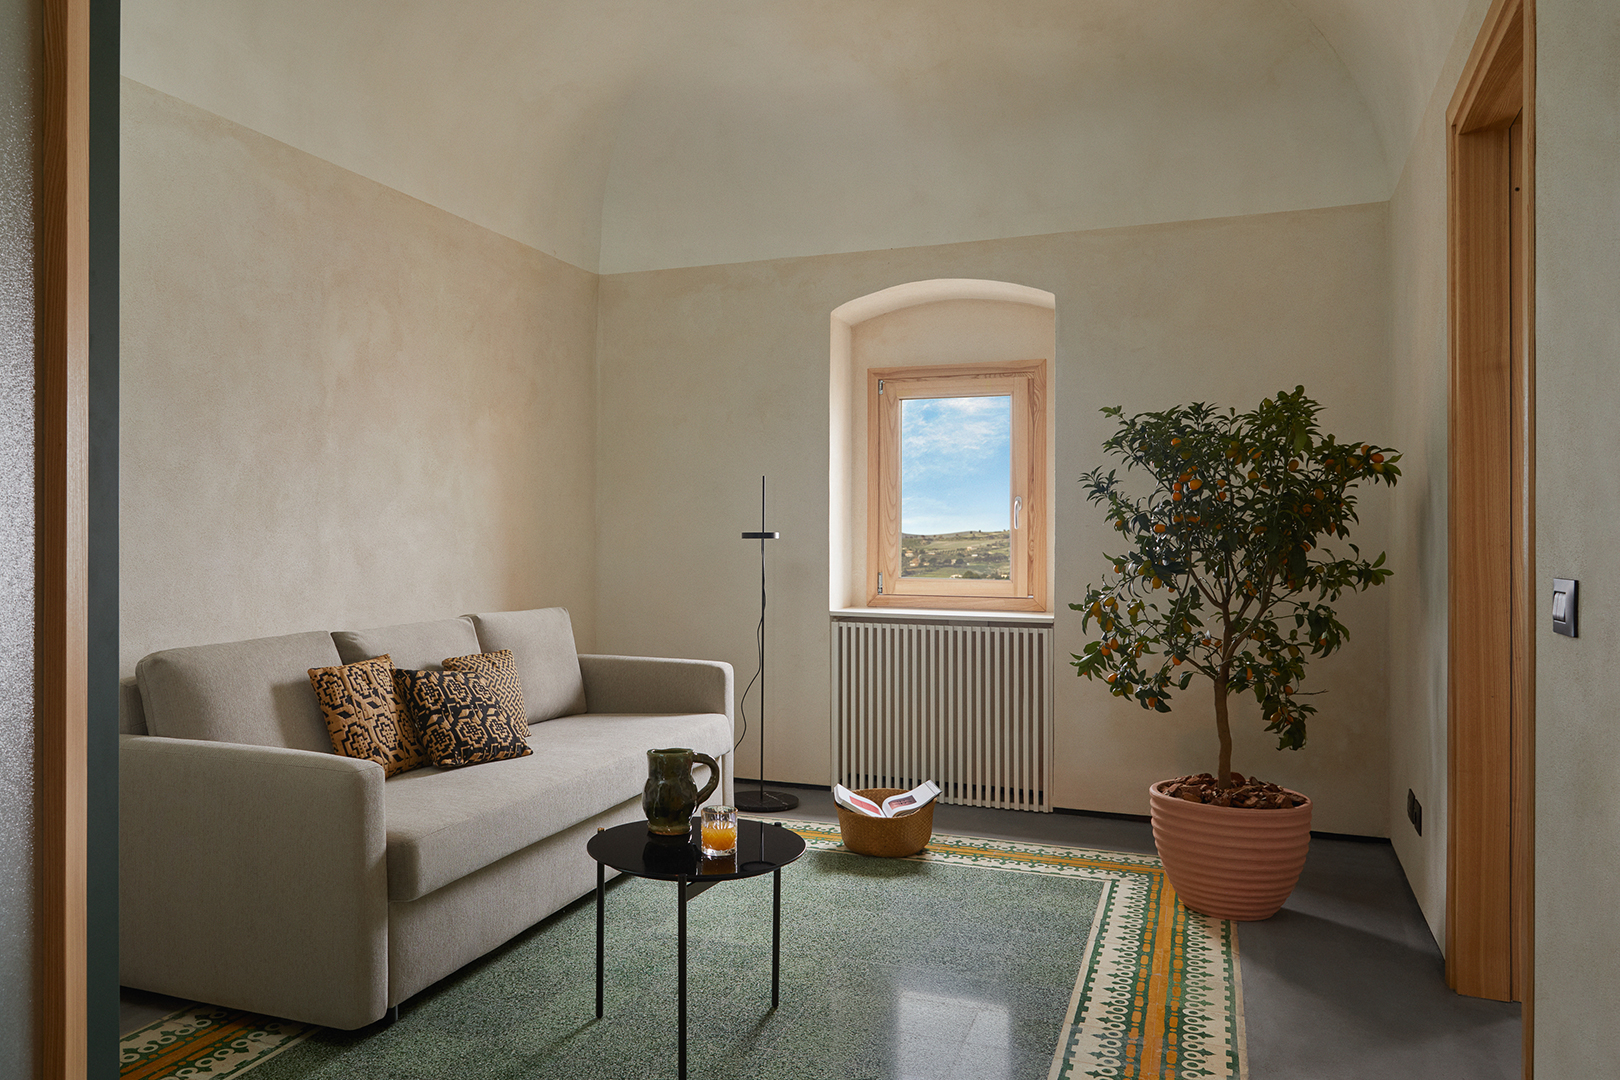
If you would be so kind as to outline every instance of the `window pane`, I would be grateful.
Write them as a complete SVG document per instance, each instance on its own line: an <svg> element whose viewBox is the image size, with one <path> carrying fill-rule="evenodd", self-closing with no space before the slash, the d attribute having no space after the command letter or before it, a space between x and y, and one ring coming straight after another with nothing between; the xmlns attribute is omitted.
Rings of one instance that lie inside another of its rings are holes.
<svg viewBox="0 0 1620 1080"><path fill-rule="evenodd" d="M1012 405L1011 396L904 399L900 404L901 482L901 572L904 577L979 579L1009 579Z"/></svg>

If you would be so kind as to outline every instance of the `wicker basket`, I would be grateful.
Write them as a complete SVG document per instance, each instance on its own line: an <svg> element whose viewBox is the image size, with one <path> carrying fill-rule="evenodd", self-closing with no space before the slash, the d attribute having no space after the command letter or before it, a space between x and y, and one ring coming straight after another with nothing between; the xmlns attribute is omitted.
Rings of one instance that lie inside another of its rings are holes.
<svg viewBox="0 0 1620 1080"><path fill-rule="evenodd" d="M919 810L905 816L893 818L872 818L837 807L843 845L851 851L865 855L883 857L906 857L922 851L931 839L935 802L931 801ZM880 804L888 797L903 793L903 788L858 789L857 794Z"/></svg>

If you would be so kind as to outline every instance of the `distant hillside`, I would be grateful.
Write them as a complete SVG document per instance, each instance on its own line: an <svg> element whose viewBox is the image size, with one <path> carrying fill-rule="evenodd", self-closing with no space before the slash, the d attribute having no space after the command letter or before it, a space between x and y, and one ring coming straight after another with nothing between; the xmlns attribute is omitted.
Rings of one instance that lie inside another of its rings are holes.
<svg viewBox="0 0 1620 1080"><path fill-rule="evenodd" d="M903 576L928 578L1005 579L1010 578L1010 532L1004 529L998 532L968 531L937 534L901 534L901 563Z"/></svg>

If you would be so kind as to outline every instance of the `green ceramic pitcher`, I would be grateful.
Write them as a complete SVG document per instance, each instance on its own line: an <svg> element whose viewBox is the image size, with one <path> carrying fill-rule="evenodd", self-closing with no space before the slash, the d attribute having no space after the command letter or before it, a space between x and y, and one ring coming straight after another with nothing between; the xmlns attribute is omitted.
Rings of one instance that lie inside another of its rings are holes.
<svg viewBox="0 0 1620 1080"><path fill-rule="evenodd" d="M697 806L714 791L720 776L719 766L712 757L686 748L648 749L649 777L645 785L642 800L650 833L672 836L689 834L690 820ZM708 782L700 791L691 777L694 761L707 765L711 771Z"/></svg>

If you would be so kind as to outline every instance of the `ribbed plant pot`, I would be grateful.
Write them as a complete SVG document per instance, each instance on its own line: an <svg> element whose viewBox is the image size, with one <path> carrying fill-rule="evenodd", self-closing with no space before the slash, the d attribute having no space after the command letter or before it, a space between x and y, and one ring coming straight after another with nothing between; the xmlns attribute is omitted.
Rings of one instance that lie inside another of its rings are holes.
<svg viewBox="0 0 1620 1080"><path fill-rule="evenodd" d="M1165 795L1159 789L1168 780L1150 786L1151 825L1161 862L1183 905L1192 910L1223 919L1253 921L1266 919L1279 910L1295 887L1308 853L1312 804L1309 799L1292 809L1250 809L1207 805Z"/></svg>

